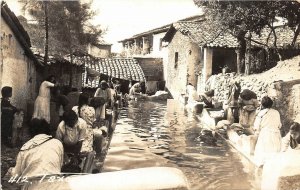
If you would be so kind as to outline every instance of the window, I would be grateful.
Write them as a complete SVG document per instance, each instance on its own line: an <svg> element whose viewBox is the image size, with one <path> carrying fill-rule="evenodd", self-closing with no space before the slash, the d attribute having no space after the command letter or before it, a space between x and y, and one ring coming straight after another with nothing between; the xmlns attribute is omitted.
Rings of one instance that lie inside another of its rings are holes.
<svg viewBox="0 0 300 190"><path fill-rule="evenodd" d="M175 52L175 63L174 67L177 68L178 64L178 52Z"/></svg>
<svg viewBox="0 0 300 190"><path fill-rule="evenodd" d="M9 39L9 45L11 45L12 38L12 34L10 34L8 35Z"/></svg>
<svg viewBox="0 0 300 190"><path fill-rule="evenodd" d="M159 51L163 50L162 49L162 38L160 38L159 45Z"/></svg>

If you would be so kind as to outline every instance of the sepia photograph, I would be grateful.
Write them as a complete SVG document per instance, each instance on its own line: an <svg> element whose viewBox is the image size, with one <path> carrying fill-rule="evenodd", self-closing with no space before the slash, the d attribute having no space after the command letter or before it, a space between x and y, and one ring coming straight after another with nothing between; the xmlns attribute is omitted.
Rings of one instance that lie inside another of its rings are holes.
<svg viewBox="0 0 300 190"><path fill-rule="evenodd" d="M1 190L296 190L300 190L300 0L1 0L0 84L1 96L0 122L1 144Z"/></svg>

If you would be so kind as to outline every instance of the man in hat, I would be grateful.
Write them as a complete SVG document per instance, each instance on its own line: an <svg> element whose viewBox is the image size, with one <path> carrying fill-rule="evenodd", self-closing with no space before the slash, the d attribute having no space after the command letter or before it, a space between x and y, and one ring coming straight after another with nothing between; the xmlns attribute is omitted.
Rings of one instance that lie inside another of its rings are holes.
<svg viewBox="0 0 300 190"><path fill-rule="evenodd" d="M11 144L10 140L12 136L12 127L14 116L14 115L17 111L17 108L10 103L10 98L12 95L12 87L6 86L2 88L1 92L2 96L1 103L1 114L2 112L1 119L1 143L2 143L8 146L11 146Z"/></svg>

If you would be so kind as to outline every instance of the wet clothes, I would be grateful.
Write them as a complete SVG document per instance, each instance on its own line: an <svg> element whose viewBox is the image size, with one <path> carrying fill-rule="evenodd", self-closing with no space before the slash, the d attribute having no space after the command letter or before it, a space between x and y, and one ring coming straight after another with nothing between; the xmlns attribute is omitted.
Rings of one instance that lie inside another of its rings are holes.
<svg viewBox="0 0 300 190"><path fill-rule="evenodd" d="M17 108L13 106L8 98L2 98L1 101L1 142L7 145L10 145L10 140L12 136L12 127L14 118L14 114L17 112Z"/></svg>
<svg viewBox="0 0 300 190"><path fill-rule="evenodd" d="M43 81L41 85L39 90L39 94L36 100L34 105L34 109L33 118L44 119L49 123L50 123L50 97L51 99L50 92L50 88L56 86L52 83L47 81Z"/></svg>

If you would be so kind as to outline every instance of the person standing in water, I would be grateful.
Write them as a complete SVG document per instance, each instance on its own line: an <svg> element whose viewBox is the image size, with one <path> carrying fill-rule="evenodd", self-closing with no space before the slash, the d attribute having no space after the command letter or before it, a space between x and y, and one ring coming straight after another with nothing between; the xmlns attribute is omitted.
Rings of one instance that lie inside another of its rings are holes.
<svg viewBox="0 0 300 190"><path fill-rule="evenodd" d="M37 98L36 99L34 106L33 118L44 119L49 123L50 123L50 88L54 87L56 85L55 78L53 75L51 75L41 84L39 90L39 94Z"/></svg>

